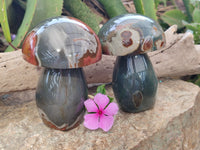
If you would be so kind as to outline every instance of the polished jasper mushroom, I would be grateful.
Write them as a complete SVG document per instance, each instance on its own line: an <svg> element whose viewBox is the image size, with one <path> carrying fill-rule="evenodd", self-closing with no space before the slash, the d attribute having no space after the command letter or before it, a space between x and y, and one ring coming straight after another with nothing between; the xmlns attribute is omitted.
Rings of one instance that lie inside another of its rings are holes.
<svg viewBox="0 0 200 150"><path fill-rule="evenodd" d="M138 112L146 110L152 108L154 105L158 82L154 71L152 65L146 52L162 48L165 44L165 37L160 25L151 19L141 15L135 14L127 14L115 17L108 21L101 29L98 36L99 36L104 54L113 55L118 56L114 67L112 84L114 93L116 98L122 109L127 112Z"/></svg>
<svg viewBox="0 0 200 150"><path fill-rule="evenodd" d="M60 130L67 130L74 127L79 124L83 116L84 112L84 102L87 98L87 86L82 67L89 65L98 61L101 59L101 49L100 42L97 36L92 29L82 22L74 18L68 17L58 17L46 20L32 30L28 35L25 40L23 44L22 51L24 59L30 63L39 66L45 67L43 74L40 78L36 92L36 102L41 117L43 121L47 126Z"/></svg>

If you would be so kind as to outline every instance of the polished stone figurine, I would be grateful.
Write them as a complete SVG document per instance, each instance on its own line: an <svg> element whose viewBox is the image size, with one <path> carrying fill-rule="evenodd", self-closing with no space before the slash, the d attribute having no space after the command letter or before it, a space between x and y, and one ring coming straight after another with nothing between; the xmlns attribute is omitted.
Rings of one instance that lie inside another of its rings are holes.
<svg viewBox="0 0 200 150"><path fill-rule="evenodd" d="M100 42L97 36L91 28L84 23L77 19L70 17L63 16L49 19L43 22L36 27L29 33L24 42L22 48L23 58L30 63L34 65L45 67L42 75L39 80L38 86L36 92L36 103L41 117L44 123L48 126L55 129L62 130L68 130L78 125L82 119L84 112L84 102L87 98L87 86L82 67L95 63L101 59L101 47Z"/></svg>
<svg viewBox="0 0 200 150"><path fill-rule="evenodd" d="M151 63L147 54L147 52L163 48L165 44L165 36L163 31L158 23L147 17L137 14L125 14L113 18L103 25L98 35L100 39L102 45L103 53L109 55L113 55L118 56L114 67L112 85L115 96L122 110L128 112L140 112L152 108L154 105L158 82L154 71Z"/></svg>

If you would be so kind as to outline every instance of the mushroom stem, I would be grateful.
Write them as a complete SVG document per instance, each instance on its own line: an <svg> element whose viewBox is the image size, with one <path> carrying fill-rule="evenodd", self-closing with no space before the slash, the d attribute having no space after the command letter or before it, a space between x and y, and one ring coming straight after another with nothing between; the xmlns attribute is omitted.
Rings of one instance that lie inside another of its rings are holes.
<svg viewBox="0 0 200 150"><path fill-rule="evenodd" d="M84 102L87 98L87 86L86 82L82 68L70 69L57 69L45 68L42 75L39 80L38 86L36 92L36 103L43 121L47 126L60 130L67 130L77 126L82 119L84 112Z"/></svg>
<svg viewBox="0 0 200 150"><path fill-rule="evenodd" d="M132 112L134 113L144 111L153 107L155 102L155 98L157 89L158 82L156 76L149 58L147 54L134 55L132 54L130 55L122 56L118 56L114 67L113 76L113 82L112 84L114 93L117 100L120 105L122 110L128 112Z"/></svg>

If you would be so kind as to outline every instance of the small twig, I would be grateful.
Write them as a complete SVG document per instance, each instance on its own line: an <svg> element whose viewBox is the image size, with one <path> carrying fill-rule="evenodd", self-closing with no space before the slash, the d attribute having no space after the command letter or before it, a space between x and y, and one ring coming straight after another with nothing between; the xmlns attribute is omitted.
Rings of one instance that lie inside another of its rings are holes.
<svg viewBox="0 0 200 150"><path fill-rule="evenodd" d="M93 4L94 5L101 11L105 14L106 14L105 10L104 10L102 5L96 0L91 0L91 4L92 2Z"/></svg>
<svg viewBox="0 0 200 150"><path fill-rule="evenodd" d="M9 44L13 49L18 50L18 48L16 48L10 41Z"/></svg>

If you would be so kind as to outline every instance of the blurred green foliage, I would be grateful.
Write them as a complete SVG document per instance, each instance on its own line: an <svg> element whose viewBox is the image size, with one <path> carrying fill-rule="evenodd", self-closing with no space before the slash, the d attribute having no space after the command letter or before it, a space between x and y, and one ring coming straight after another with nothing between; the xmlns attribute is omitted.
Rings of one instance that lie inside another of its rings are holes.
<svg viewBox="0 0 200 150"><path fill-rule="evenodd" d="M161 18L163 22L167 23L169 25L177 24L178 25L178 29L184 31L182 32L186 31L183 29L185 28L191 31L193 31L192 32L194 36L194 40L196 44L200 44L200 1L198 0L183 0L183 3L185 7L185 12L182 12L184 11L178 9L178 8L167 11L163 14L162 14Z"/></svg>
<svg viewBox="0 0 200 150"><path fill-rule="evenodd" d="M149 17L155 20L158 20L159 22L162 26L164 28L166 28L166 24L170 26L175 24L179 25L178 26L179 31L185 32L185 28L192 31L194 36L194 40L196 44L200 44L200 1L198 0L182 0L183 3L185 8L185 12L177 8L175 0L133 0L137 13L139 13ZM161 15L159 19L158 18L158 16L156 16L156 9L158 6L158 5L162 3L165 7L167 6L167 2L169 2L170 1L175 7L175 9L172 9L167 11Z"/></svg>

